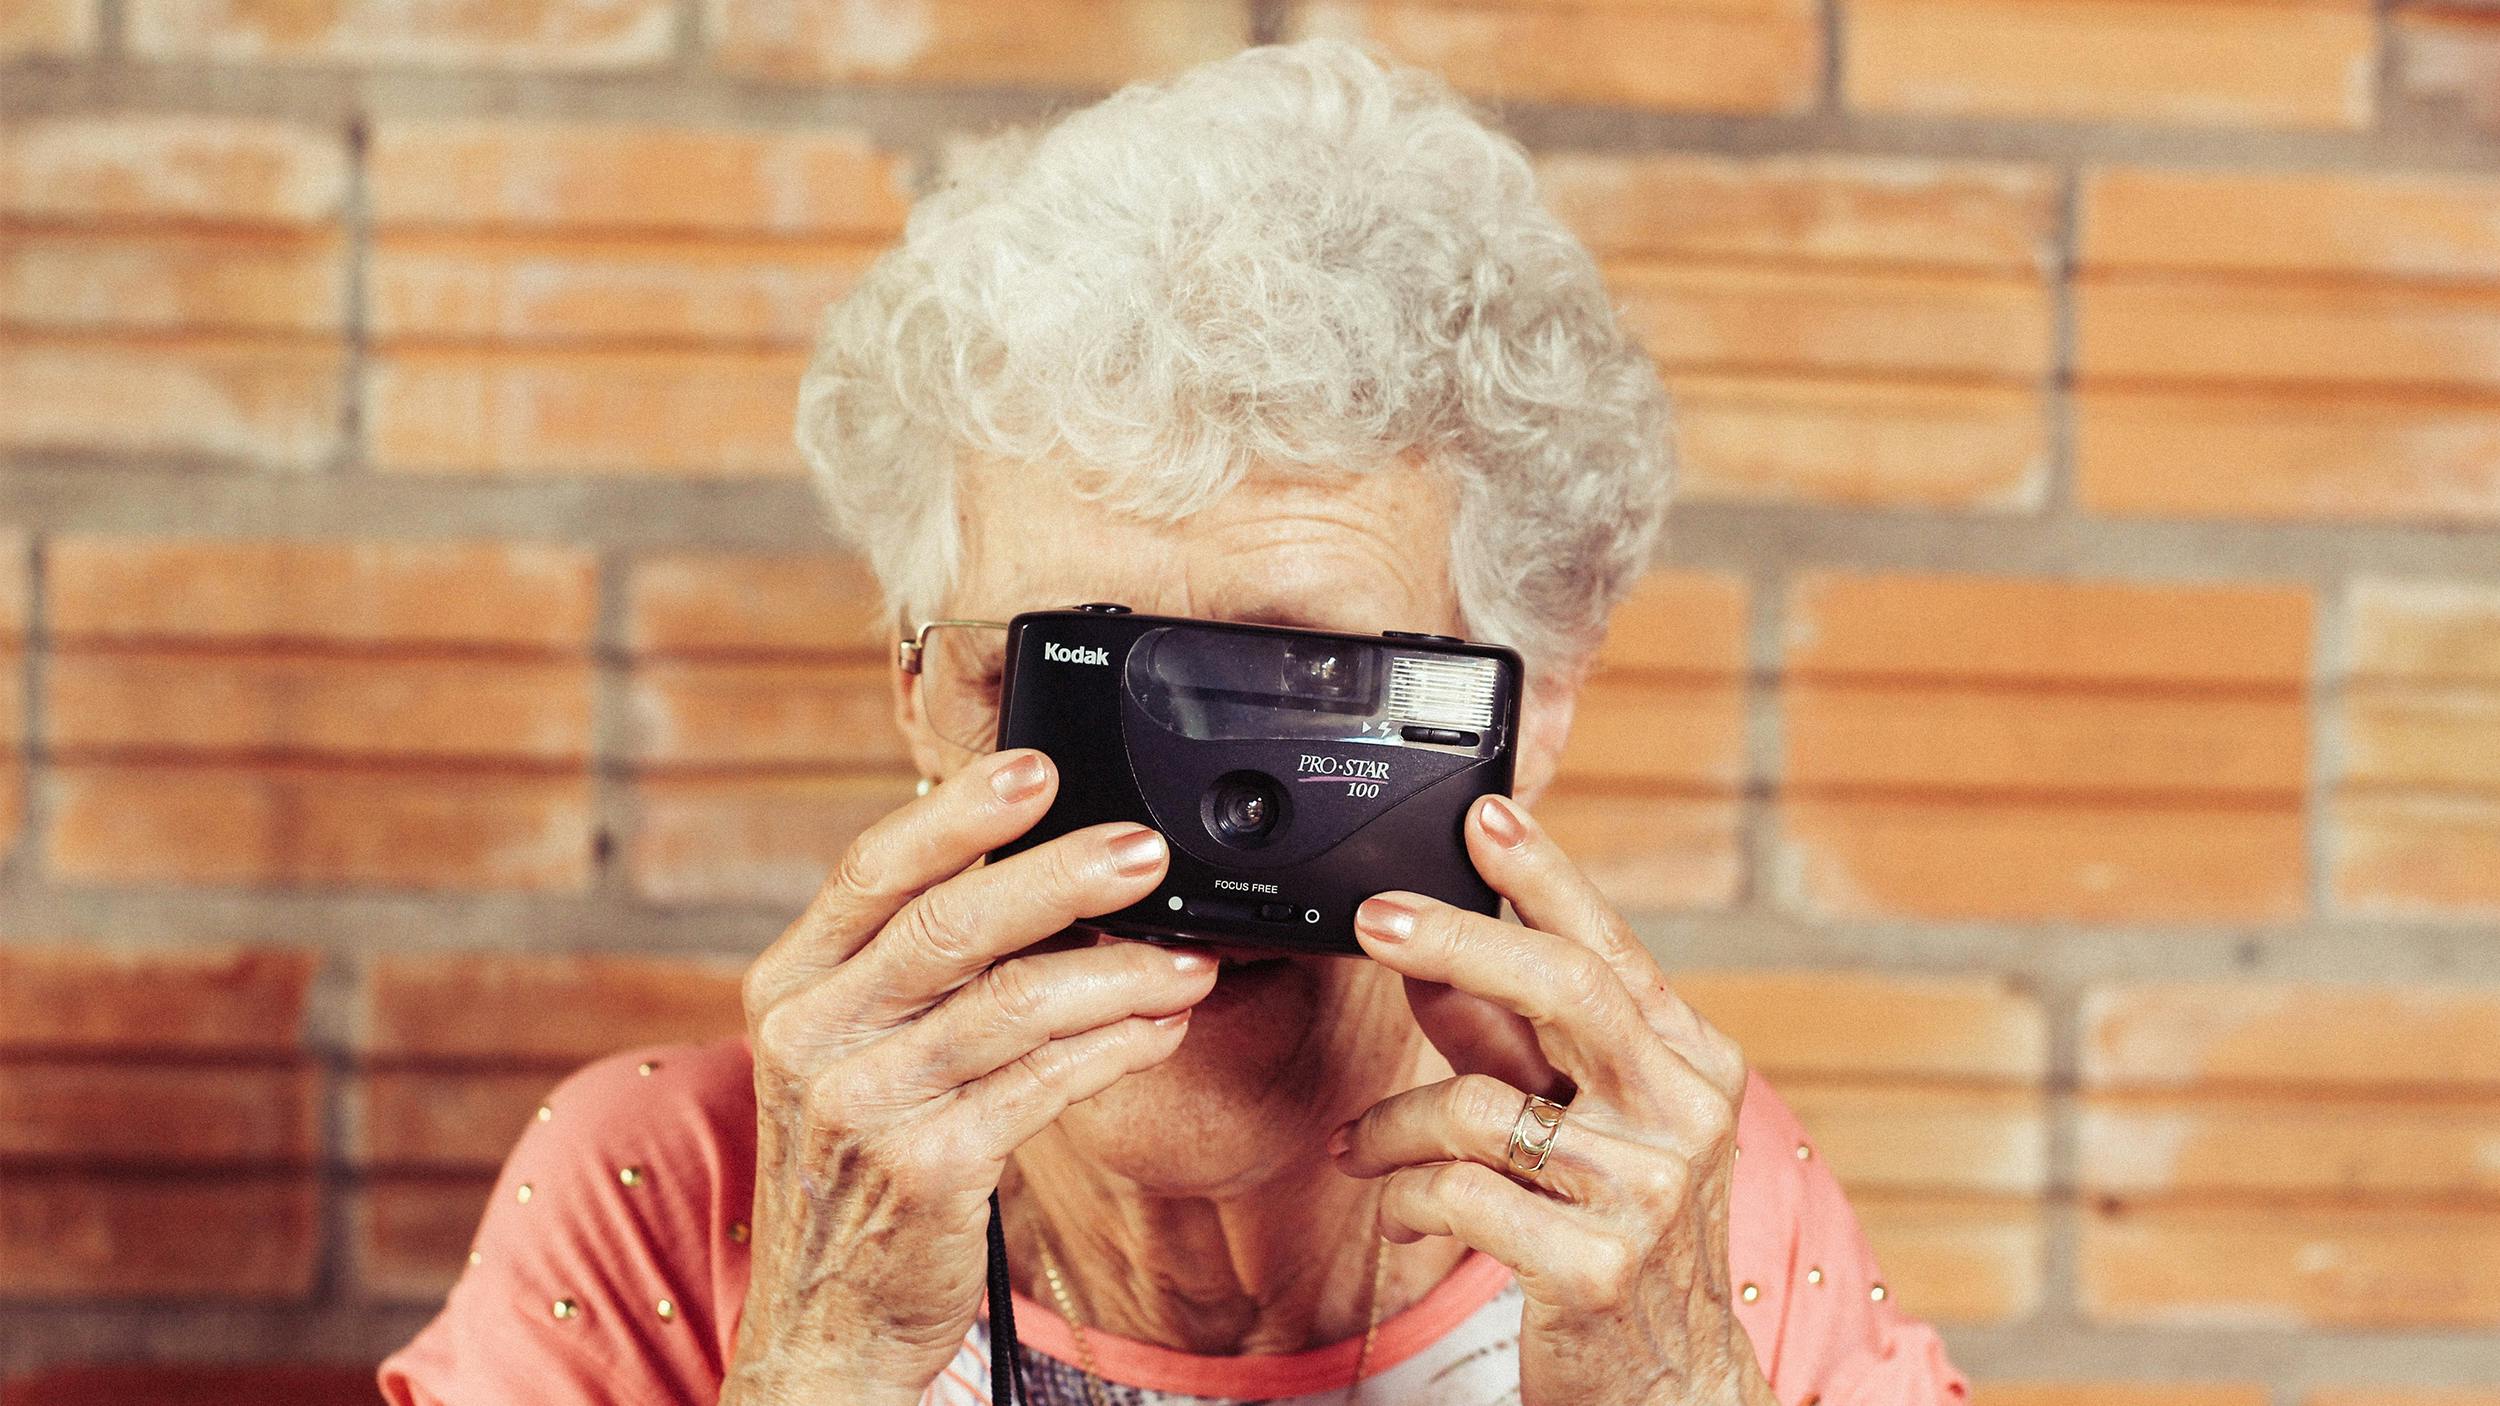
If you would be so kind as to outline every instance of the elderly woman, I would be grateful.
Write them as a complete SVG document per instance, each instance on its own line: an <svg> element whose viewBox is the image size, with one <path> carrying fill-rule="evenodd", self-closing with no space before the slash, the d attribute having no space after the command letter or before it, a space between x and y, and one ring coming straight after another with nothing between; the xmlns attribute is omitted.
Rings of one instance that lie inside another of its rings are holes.
<svg viewBox="0 0 2500 1406"><path fill-rule="evenodd" d="M1136 824L1081 829L987 866L981 856L1033 827L1078 757L992 751L998 635L942 628L897 664L895 714L928 787L856 840L809 907L747 973L744 1042L628 1053L567 1080L512 1154L462 1279L436 1322L382 1370L397 1403L986 1403L985 1227L998 1192L1032 1400L1052 1404L1275 1400L1588 1406L1939 1402L1966 1394L1931 1332L1895 1311L1843 1196L1788 1111L1700 1016L1535 819L1607 615L1649 560L1667 484L1663 390L1617 322L1589 257L1538 203L1527 160L1431 79L1318 43L1252 51L959 154L858 289L833 310L803 392L799 434L841 529L872 564L907 636L920 624L1108 599L1166 615L1470 635L1516 646L1529 667L1514 799L1485 798L1465 818L1467 853L1520 921L1498 921L1381 884L1356 918L1365 959L1072 939L1069 929L1151 894L1168 862L1164 838ZM1534 1171L1510 1154L1531 1094L1568 1105Z"/></svg>

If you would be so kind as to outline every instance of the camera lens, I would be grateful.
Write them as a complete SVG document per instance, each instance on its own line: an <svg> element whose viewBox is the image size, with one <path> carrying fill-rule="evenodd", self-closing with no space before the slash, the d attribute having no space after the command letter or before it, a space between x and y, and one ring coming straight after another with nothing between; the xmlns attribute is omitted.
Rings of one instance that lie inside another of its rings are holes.
<svg viewBox="0 0 2500 1406"><path fill-rule="evenodd" d="M1251 849L1265 845L1285 821L1288 803L1281 784L1264 773L1244 770L1224 774L1211 785L1202 801L1202 819L1208 831L1221 842L1237 848Z"/></svg>

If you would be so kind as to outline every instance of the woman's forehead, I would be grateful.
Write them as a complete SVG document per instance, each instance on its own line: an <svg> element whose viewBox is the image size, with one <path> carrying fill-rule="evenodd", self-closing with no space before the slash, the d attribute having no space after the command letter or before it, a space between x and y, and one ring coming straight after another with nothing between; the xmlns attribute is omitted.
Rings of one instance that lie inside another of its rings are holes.
<svg viewBox="0 0 2500 1406"><path fill-rule="evenodd" d="M1448 628L1457 617L1448 564L1450 512L1444 495L1418 473L1391 470L1325 484L1253 479L1183 521L1157 521L1119 512L1039 476L992 482L965 496L962 568L950 609L996 615L1098 600L1116 601L1146 612L1344 629Z"/></svg>

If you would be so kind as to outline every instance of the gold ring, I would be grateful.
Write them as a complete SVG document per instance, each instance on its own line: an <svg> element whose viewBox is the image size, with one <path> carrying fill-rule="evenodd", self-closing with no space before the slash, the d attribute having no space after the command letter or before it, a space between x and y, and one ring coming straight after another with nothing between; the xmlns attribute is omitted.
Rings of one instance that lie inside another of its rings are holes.
<svg viewBox="0 0 2500 1406"><path fill-rule="evenodd" d="M1507 1160L1511 1171L1533 1180L1541 1171L1554 1144L1566 1110L1566 1106L1535 1095L1528 1095L1509 1135ZM1542 1137L1531 1137L1531 1129Z"/></svg>

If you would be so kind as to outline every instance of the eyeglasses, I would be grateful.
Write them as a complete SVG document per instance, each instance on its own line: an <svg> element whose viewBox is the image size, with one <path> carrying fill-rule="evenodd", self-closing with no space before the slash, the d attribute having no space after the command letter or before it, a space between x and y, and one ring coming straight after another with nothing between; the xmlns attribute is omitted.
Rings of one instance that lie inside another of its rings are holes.
<svg viewBox="0 0 2500 1406"><path fill-rule="evenodd" d="M911 636L897 641L897 666L904 674L918 679L922 713L938 736L949 744L975 756L995 751L1007 624L997 621L946 619L922 622Z"/></svg>

